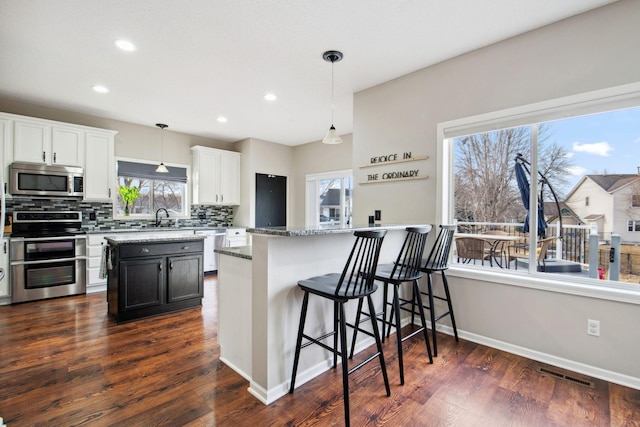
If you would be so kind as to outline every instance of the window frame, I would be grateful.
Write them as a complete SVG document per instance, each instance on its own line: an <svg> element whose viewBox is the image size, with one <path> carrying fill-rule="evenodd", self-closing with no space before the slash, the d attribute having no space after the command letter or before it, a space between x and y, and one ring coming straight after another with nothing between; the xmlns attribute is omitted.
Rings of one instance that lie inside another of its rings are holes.
<svg viewBox="0 0 640 427"><path fill-rule="evenodd" d="M116 191L113 192L112 205L113 219L124 221L151 220L155 220L155 213L152 205L149 214L131 214L127 216L123 214L118 214L119 177L118 170L118 161L130 162L153 165L157 165L158 162L151 161L140 159L121 157L115 157L115 185ZM177 167L186 169L187 181L184 185L184 212L180 215L172 215L170 219L189 219L191 216L191 165L176 163L164 162L165 165L171 167ZM150 196L153 204L153 197L154 191L151 187Z"/></svg>
<svg viewBox="0 0 640 427"><path fill-rule="evenodd" d="M323 227L317 220L319 218L319 214L317 200L317 186L319 181L329 179L340 179L351 178L352 184L353 185L353 172L351 169L343 170L309 174L305 174L305 227ZM341 191L341 212L343 211L345 202L345 192ZM342 227L346 226L344 215L340 215L340 226ZM310 191L310 184L314 182L315 187L315 191ZM309 208L313 199L314 205L314 212ZM350 197L353 201L353 186L352 189Z"/></svg>
<svg viewBox="0 0 640 427"><path fill-rule="evenodd" d="M439 123L436 130L436 157L439 168L436 192L437 199L443 203L436 213L436 221L441 224L454 222L454 137L485 132L510 127L529 125L571 117L640 106L640 82L624 85L506 109ZM609 300L640 304L640 287L636 284L598 280L588 278L564 277L537 272L534 259L535 250L530 250L532 260L529 271L517 273L518 280L514 281L514 270L500 271L450 263L449 274L454 277L498 283L511 286L531 288ZM532 150L536 154L532 160L531 176L537 176L537 139L533 137ZM530 223L532 227L529 233L536 234L537 222L537 209L532 209ZM537 196L537 180L531 180L531 189L532 199ZM536 206L531 200L529 205Z"/></svg>

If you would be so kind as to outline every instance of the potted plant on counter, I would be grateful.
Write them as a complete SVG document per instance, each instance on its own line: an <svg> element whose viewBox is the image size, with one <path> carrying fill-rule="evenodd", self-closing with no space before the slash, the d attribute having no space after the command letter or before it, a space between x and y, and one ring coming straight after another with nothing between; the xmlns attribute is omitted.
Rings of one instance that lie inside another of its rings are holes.
<svg viewBox="0 0 640 427"><path fill-rule="evenodd" d="M138 187L132 186L130 187L121 185L119 188L119 193L125 203L125 207L124 214L125 216L129 216L130 212L130 205L132 206L135 201L140 197L140 193Z"/></svg>

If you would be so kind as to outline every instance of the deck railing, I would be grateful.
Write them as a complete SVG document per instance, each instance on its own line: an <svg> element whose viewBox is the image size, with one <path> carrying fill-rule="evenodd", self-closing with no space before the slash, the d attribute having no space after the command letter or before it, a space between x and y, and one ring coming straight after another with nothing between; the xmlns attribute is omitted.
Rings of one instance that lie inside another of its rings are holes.
<svg viewBox="0 0 640 427"><path fill-rule="evenodd" d="M548 252L550 257L563 260L575 262L587 265L589 261L589 243L590 227L582 225L563 225L562 240L556 240L550 247ZM478 222L462 222L457 222L457 232L462 233L487 234L499 232L521 237L524 242L528 242L529 233L525 233L522 229L522 223ZM626 252L623 244L620 256L620 275L640 276L640 254ZM598 266L605 274L609 269L609 255L608 242L601 233L598 238L601 243L598 252ZM545 236L559 236L558 224L549 224ZM601 249L604 244L605 249Z"/></svg>

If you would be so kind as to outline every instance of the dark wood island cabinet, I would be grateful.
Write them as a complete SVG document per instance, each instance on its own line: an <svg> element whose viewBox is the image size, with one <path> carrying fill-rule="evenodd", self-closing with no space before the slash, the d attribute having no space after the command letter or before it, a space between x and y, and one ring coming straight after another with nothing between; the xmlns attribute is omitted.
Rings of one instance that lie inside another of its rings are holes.
<svg viewBox="0 0 640 427"><path fill-rule="evenodd" d="M203 236L191 235L169 237L157 236L146 236L142 233L132 236L119 236L107 238L109 254L111 261L107 284L108 313L116 322L120 322L200 306L203 295Z"/></svg>

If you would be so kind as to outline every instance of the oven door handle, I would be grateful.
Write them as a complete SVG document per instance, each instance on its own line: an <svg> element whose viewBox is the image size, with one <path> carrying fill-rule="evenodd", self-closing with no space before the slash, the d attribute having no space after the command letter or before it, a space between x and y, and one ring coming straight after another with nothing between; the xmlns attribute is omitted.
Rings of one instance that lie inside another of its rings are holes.
<svg viewBox="0 0 640 427"><path fill-rule="evenodd" d="M10 241L20 242L27 241L25 242L38 241L66 240L74 239L77 240L86 240L88 236L84 235L78 235L76 236L62 236L40 237L10 237Z"/></svg>
<svg viewBox="0 0 640 427"><path fill-rule="evenodd" d="M77 257L65 258L59 258L42 260L24 261L11 261L10 264L11 266L22 265L27 265L48 264L61 262L76 261L80 261L84 260L85 261L89 258L86 256L75 256Z"/></svg>

